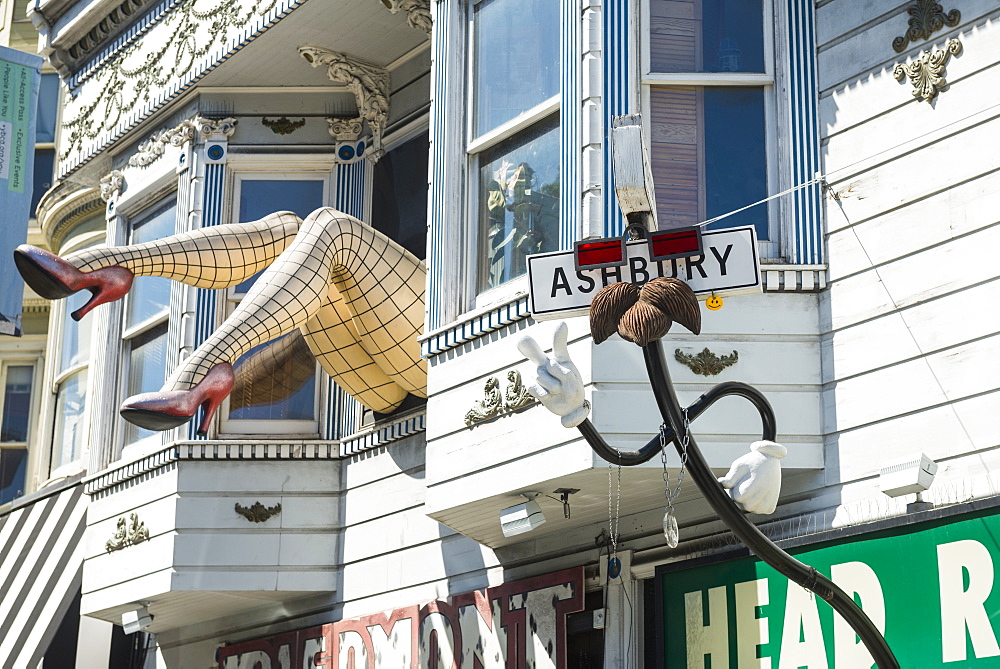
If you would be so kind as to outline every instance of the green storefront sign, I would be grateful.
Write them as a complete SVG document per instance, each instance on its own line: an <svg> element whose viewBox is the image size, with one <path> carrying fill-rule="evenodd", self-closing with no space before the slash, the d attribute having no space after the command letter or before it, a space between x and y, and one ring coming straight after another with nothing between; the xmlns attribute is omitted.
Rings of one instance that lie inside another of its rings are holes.
<svg viewBox="0 0 1000 669"><path fill-rule="evenodd" d="M788 551L830 578L853 596L883 633L903 668L914 669L976 667L1000 667L1000 587L995 583L1000 565L1000 513L990 510L857 535ZM755 558L745 558L684 569L662 567L657 571L659 619L663 632L662 667L691 669L860 669L874 666L870 656L851 629L824 602Z"/></svg>

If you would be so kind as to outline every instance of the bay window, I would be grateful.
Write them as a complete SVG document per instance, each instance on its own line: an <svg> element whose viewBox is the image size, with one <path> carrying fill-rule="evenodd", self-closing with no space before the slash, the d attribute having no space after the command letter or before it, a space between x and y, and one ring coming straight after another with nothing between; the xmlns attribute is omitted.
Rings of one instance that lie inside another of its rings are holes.
<svg viewBox="0 0 1000 669"><path fill-rule="evenodd" d="M765 198L769 190L769 137L774 125L774 81L771 30L770 10L768 0L646 0L643 82L644 117L648 118L648 136L659 221L666 227L693 225ZM775 229L766 203L709 225L708 229L748 225L754 226L769 254L774 254Z"/></svg>
<svg viewBox="0 0 1000 669"><path fill-rule="evenodd" d="M559 0L481 0L472 6L471 63L470 88L471 100L466 151L471 159L470 176L475 189L471 196L478 235L478 260L477 293L493 289L525 273L527 255L559 249L558 206L560 190L559 143Z"/></svg>
<svg viewBox="0 0 1000 669"><path fill-rule="evenodd" d="M79 291L55 305L59 326L53 336L59 338L58 354L54 381L55 407L50 465L50 475L57 476L57 470L80 460L87 435L87 398L86 394L90 356L93 319L86 318L78 322L72 319L70 314L83 306L91 297L90 291Z"/></svg>
<svg viewBox="0 0 1000 669"><path fill-rule="evenodd" d="M3 393L0 408L0 478L0 505L10 501L24 492L28 439L32 413L31 408L32 391L35 374L34 364L10 362L1 369Z"/></svg>

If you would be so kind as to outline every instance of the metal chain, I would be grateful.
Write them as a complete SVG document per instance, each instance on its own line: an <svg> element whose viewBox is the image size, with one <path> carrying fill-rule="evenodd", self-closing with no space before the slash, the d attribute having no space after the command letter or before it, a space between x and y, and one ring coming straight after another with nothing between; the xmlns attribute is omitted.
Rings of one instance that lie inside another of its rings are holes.
<svg viewBox="0 0 1000 669"><path fill-rule="evenodd" d="M617 478L617 488L615 496L615 502L613 511L612 509L612 502L613 464L609 462L608 477L608 500L609 522L609 528L611 544L611 554L616 557L617 553L618 523L620 509L621 464L618 465ZM615 449L616 454L620 457L620 451Z"/></svg>
<svg viewBox="0 0 1000 669"><path fill-rule="evenodd" d="M681 440L681 455L676 487L672 491L670 485L667 461L667 452L666 423L661 424L659 433L661 452L661 460L663 467L663 478L665 486L665 495L667 506L667 511L672 515L674 511L673 500L679 496L688 458L688 448L690 440L689 431L690 423L686 408L684 409L683 434Z"/></svg>

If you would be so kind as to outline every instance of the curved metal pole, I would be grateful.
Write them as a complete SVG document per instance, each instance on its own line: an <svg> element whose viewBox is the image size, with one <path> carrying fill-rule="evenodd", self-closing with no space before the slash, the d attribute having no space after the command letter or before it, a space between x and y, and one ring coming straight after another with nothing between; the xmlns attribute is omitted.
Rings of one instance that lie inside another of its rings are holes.
<svg viewBox="0 0 1000 669"><path fill-rule="evenodd" d="M811 591L829 603L844 619L861 639L880 669L899 669L899 664L881 633L854 600L828 578L784 552L747 519L718 482L698 448L694 438L689 434L687 450L687 466L691 476L713 509L737 537L759 558L792 581ZM664 420L677 432L683 425L683 413L673 388L658 339L643 347L647 370L657 403ZM676 437L674 442L679 454L682 449Z"/></svg>
<svg viewBox="0 0 1000 669"><path fill-rule="evenodd" d="M725 382L715 386L700 397L686 410L689 420L694 420L721 398L728 396L740 396L750 400L758 410L762 423L762 439L774 441L776 436L776 423L772 408L766 399L759 391L745 383L735 382ZM647 444L635 451L619 451L607 443L588 419L577 427L595 452L605 460L624 466L635 466L648 461L660 452L660 440L659 435L654 436ZM667 425L663 436L669 441L675 441L673 426Z"/></svg>

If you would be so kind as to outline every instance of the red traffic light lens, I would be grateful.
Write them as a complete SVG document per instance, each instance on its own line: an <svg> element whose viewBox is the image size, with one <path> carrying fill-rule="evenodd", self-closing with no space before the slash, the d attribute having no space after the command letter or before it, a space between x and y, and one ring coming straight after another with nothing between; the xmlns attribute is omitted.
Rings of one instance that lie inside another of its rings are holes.
<svg viewBox="0 0 1000 669"><path fill-rule="evenodd" d="M623 238L616 237L593 241L577 242L575 246L576 261L577 269L592 269L622 265L625 261L625 250Z"/></svg>
<svg viewBox="0 0 1000 669"><path fill-rule="evenodd" d="M662 260L670 258L697 255L701 253L701 242L699 228L685 228L687 229L653 232L648 235L651 261Z"/></svg>

